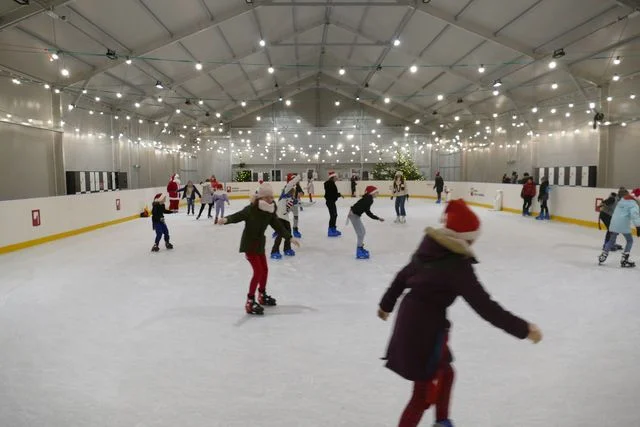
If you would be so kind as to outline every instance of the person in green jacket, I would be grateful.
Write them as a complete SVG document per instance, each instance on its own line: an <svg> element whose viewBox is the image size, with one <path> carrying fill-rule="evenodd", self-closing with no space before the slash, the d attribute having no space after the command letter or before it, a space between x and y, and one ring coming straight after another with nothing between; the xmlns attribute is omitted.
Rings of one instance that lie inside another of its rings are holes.
<svg viewBox="0 0 640 427"><path fill-rule="evenodd" d="M286 239L291 239L292 244L299 247L299 242L291 236L279 220L276 214L276 206L272 187L267 183L262 183L252 198L250 204L240 211L218 220L219 225L238 223L244 221L245 225L241 239L240 252L244 253L253 269L253 275L251 279L245 309L247 313L260 315L264 313L264 306L276 306L276 300L266 293L266 287L268 275L268 269L265 248L266 241L265 234L266 229L269 225L281 236ZM259 293L257 303L254 297L257 289Z"/></svg>

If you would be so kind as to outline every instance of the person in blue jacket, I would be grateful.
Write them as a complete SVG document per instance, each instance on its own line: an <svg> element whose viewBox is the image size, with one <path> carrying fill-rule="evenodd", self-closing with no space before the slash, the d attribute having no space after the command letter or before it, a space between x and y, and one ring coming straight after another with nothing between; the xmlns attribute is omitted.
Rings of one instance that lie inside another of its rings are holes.
<svg viewBox="0 0 640 427"><path fill-rule="evenodd" d="M621 267L626 268L630 268L635 267L635 262L629 261L629 256L633 243L633 237L631 233L631 227L640 227L640 210L637 200L625 189L620 189L619 194L620 200L617 204L611 220L609 230L611 234L609 239L602 253L599 257L599 263L601 264L605 262L616 241L617 235L622 234L626 240L626 244L621 261Z"/></svg>

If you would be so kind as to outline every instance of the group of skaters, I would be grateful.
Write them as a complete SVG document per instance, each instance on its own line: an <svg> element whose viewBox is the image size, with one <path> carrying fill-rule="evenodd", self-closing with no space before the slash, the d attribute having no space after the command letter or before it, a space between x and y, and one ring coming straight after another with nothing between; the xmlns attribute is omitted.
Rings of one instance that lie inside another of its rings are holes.
<svg viewBox="0 0 640 427"><path fill-rule="evenodd" d="M613 192L600 205L599 223L601 222L605 224L607 231L603 245L602 252L599 257L599 264L602 265L607 259L610 252L614 251L623 250L620 262L621 268L632 268L636 266L635 262L629 260L630 252L633 245L632 227L636 229L636 234L640 237L640 187L631 192L622 186L617 193ZM626 241L624 248L616 243L618 235L622 235Z"/></svg>
<svg viewBox="0 0 640 427"><path fill-rule="evenodd" d="M548 204L551 188L547 177L542 177L538 192L537 186L533 178L528 173L524 173L524 177L521 181L522 185L521 196L523 200L522 216L532 216L531 209L533 203L533 199L538 196L537 200L540 204L540 210L539 214L536 218L536 220L551 220Z"/></svg>

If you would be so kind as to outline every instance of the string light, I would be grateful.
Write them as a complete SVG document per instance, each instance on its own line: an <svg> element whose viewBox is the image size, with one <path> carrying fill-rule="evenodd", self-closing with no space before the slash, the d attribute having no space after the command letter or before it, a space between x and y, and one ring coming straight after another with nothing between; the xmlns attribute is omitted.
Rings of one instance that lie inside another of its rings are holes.
<svg viewBox="0 0 640 427"><path fill-rule="evenodd" d="M95 101L98 102L100 102L101 98L99 97L95 97Z"/></svg>
<svg viewBox="0 0 640 427"><path fill-rule="evenodd" d="M259 41L259 45L262 47L265 47L266 45L266 41L262 39Z"/></svg>
<svg viewBox="0 0 640 427"><path fill-rule="evenodd" d="M199 71L200 71L204 68L203 67L202 63L199 62L195 64L195 69Z"/></svg>
<svg viewBox="0 0 640 427"><path fill-rule="evenodd" d="M245 101L242 101L241 104L242 107L246 107L246 105L247 105Z"/></svg>
<svg viewBox="0 0 640 427"><path fill-rule="evenodd" d="M553 83L551 86L552 90L556 90L558 88L558 84L557 83Z"/></svg>
<svg viewBox="0 0 640 427"><path fill-rule="evenodd" d="M122 93L118 92L116 95L117 98L122 98L123 94L122 96Z"/></svg>
<svg viewBox="0 0 640 427"><path fill-rule="evenodd" d="M480 73L484 73L486 70L483 64L482 63L478 69L479 74Z"/></svg>
<svg viewBox="0 0 640 427"><path fill-rule="evenodd" d="M621 58L622 57L618 56L613 60L613 64L615 65L619 65L621 62Z"/></svg>
<svg viewBox="0 0 640 427"><path fill-rule="evenodd" d="M497 90L494 90L493 93L494 96L497 96L501 93Z"/></svg>
<svg viewBox="0 0 640 427"><path fill-rule="evenodd" d="M553 60L549 62L548 67L551 69L555 69L557 65L557 62Z"/></svg>
<svg viewBox="0 0 640 427"><path fill-rule="evenodd" d="M635 94L631 94L630 97L631 100L635 100L636 96Z"/></svg>
<svg viewBox="0 0 640 427"><path fill-rule="evenodd" d="M291 106L291 102L292 104L291 100L287 99L285 102L286 107L287 106Z"/></svg>
<svg viewBox="0 0 640 427"><path fill-rule="evenodd" d="M52 87L47 83L44 85L44 88L48 90L49 89Z"/></svg>
<svg viewBox="0 0 640 427"><path fill-rule="evenodd" d="M612 78L613 81L618 81L620 80L620 76L618 74L614 74Z"/></svg>
<svg viewBox="0 0 640 427"><path fill-rule="evenodd" d="M346 71L342 66L339 70L339 75L343 75L347 72Z"/></svg>
<svg viewBox="0 0 640 427"><path fill-rule="evenodd" d="M534 113L534 114L538 112L538 108L537 107L533 107L532 109L532 113Z"/></svg>
<svg viewBox="0 0 640 427"><path fill-rule="evenodd" d="M271 74L272 74L276 71L275 70L271 65L268 69L268 73Z"/></svg>
<svg viewBox="0 0 640 427"><path fill-rule="evenodd" d="M410 68L410 72L412 73L416 73L418 69L419 68L415 65L412 65Z"/></svg>
<svg viewBox="0 0 640 427"><path fill-rule="evenodd" d="M12 81L14 84L19 85L22 83L19 79L15 78L13 78Z"/></svg>
<svg viewBox="0 0 640 427"><path fill-rule="evenodd" d="M131 65L132 63L132 61L128 56L125 62L127 65Z"/></svg>
<svg viewBox="0 0 640 427"><path fill-rule="evenodd" d="M60 72L63 77L69 77L70 75L70 73L68 69L66 68L62 68Z"/></svg>
<svg viewBox="0 0 640 427"><path fill-rule="evenodd" d="M385 97L384 99L384 103L386 104L390 103L390 99L389 97Z"/></svg>
<svg viewBox="0 0 640 427"><path fill-rule="evenodd" d="M396 47L398 47L401 43L402 42L398 39L396 39L393 41L393 45Z"/></svg>

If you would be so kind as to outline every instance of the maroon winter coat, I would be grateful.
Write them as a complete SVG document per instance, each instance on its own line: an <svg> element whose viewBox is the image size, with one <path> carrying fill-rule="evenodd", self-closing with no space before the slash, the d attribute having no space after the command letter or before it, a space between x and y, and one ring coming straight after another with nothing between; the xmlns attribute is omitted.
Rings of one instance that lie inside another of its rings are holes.
<svg viewBox="0 0 640 427"><path fill-rule="evenodd" d="M410 263L399 272L380 302L380 308L386 312L392 312L397 300L406 289L410 289L400 304L393 333L390 340L386 357L387 367L406 379L413 381L430 380L434 374L433 369L428 366L436 348L437 342L450 326L447 316L447 309L459 295L483 318L497 327L521 339L528 337L528 323L504 309L492 299L479 282L472 266L476 262L468 245L454 238L445 230L437 230L429 228L426 235Z"/></svg>
<svg viewBox="0 0 640 427"><path fill-rule="evenodd" d="M532 198L536 196L536 184L531 180L527 180L523 185L521 193L522 198L523 197L530 197Z"/></svg>

